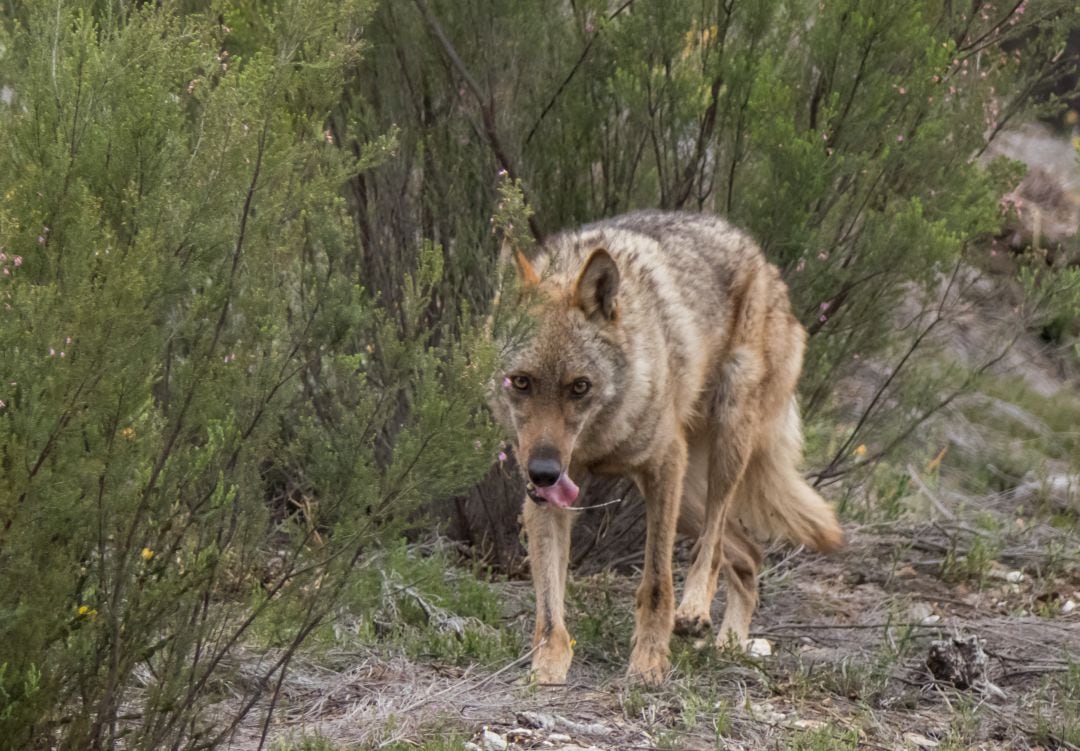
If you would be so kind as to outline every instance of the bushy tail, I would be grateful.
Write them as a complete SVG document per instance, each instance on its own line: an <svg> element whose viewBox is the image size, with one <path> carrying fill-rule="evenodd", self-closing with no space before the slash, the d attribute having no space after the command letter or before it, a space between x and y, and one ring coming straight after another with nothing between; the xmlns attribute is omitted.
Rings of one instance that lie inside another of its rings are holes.
<svg viewBox="0 0 1080 751"><path fill-rule="evenodd" d="M796 406L793 399L786 413L778 417L759 448L755 451L735 497L734 515L752 531L760 535L787 540L823 552L829 552L843 545L844 537L832 507L806 482L798 471L802 456L802 430Z"/></svg>

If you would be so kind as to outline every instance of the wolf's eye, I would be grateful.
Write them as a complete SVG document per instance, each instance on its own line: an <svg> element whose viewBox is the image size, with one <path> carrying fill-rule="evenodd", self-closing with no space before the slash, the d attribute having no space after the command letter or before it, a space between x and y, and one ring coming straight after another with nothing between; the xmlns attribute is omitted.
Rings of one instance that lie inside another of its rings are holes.
<svg viewBox="0 0 1080 751"><path fill-rule="evenodd" d="M571 385L571 392L572 396L579 398L585 395L591 389L591 383L586 379L582 378L574 381Z"/></svg>
<svg viewBox="0 0 1080 751"><path fill-rule="evenodd" d="M518 391L524 392L529 390L531 383L529 377L522 375L515 375L510 378L512 386Z"/></svg>

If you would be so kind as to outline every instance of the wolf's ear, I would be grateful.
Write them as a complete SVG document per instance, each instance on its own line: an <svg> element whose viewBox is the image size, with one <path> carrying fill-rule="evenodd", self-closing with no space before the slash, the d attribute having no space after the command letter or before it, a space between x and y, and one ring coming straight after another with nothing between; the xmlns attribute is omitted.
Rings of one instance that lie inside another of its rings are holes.
<svg viewBox="0 0 1080 751"><path fill-rule="evenodd" d="M534 286L540 283L540 278L535 268L525 255L521 250L515 250L514 254L521 280L526 286Z"/></svg>
<svg viewBox="0 0 1080 751"><path fill-rule="evenodd" d="M578 278L574 292L574 302L589 316L599 315L609 321L614 321L617 315L617 303L616 299L620 277L615 261L605 249L597 248L591 253Z"/></svg>

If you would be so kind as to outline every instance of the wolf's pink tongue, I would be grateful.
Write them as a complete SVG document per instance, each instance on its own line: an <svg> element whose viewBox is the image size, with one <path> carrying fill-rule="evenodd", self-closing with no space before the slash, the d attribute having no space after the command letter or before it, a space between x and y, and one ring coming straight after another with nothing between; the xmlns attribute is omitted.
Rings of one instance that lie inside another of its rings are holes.
<svg viewBox="0 0 1080 751"><path fill-rule="evenodd" d="M579 488L569 477L567 473L563 472L555 484L547 487L535 487L535 494L561 508L569 508L579 495Z"/></svg>

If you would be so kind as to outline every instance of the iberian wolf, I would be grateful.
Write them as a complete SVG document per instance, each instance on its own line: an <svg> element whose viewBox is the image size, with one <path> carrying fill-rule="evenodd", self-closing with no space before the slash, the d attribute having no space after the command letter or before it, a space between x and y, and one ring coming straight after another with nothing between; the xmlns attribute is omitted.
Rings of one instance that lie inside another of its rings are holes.
<svg viewBox="0 0 1080 751"><path fill-rule="evenodd" d="M727 606L716 639L719 644L747 643L764 540L780 538L824 552L838 547L844 538L831 507L799 475L803 435L794 395L807 335L792 313L786 285L750 237L715 216L640 211L551 237L530 256L517 252L518 275L533 301L534 328L508 352L491 400L496 416L512 434L516 455L529 484L523 513L536 600L533 670L540 683L565 683L573 648L563 618L573 509L580 490L574 481L591 472L632 477L645 499L647 532L643 577L636 595L636 623L628 675L649 683L662 682L669 666L669 641L673 630L700 638L711 631L710 609L722 570L727 587ZM696 540L681 602L676 609L671 567L676 531Z"/></svg>

